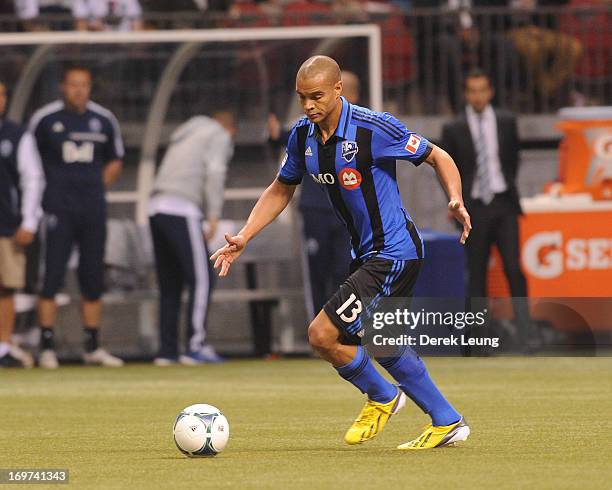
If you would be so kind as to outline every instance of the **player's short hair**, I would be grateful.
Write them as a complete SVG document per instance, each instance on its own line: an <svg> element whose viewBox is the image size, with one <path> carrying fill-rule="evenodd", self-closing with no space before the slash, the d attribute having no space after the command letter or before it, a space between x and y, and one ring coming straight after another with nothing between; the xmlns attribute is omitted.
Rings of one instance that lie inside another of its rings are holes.
<svg viewBox="0 0 612 490"><path fill-rule="evenodd" d="M467 73L464 78L464 88L467 87L467 82L469 79L478 78L486 78L488 81L490 85L491 83L491 78L488 73L481 68L479 67L472 67Z"/></svg>
<svg viewBox="0 0 612 490"><path fill-rule="evenodd" d="M315 55L304 61L297 72L296 79L307 78L323 74L330 80L335 83L336 82L341 81L341 70L337 62L331 57L320 55Z"/></svg>
<svg viewBox="0 0 612 490"><path fill-rule="evenodd" d="M71 64L65 65L63 69L62 76L62 81L65 81L68 74L73 71L83 71L89 73L90 76L92 76L92 72L90 68L82 64L72 63Z"/></svg>

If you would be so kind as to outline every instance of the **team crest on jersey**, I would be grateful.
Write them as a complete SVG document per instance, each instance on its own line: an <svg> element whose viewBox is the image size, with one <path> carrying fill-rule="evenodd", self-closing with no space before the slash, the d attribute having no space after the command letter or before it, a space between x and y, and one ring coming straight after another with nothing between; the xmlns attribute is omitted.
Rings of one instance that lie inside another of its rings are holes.
<svg viewBox="0 0 612 490"><path fill-rule="evenodd" d="M351 162L355 156L358 152L358 146L356 142L347 140L342 142L342 155L343 159L347 162Z"/></svg>
<svg viewBox="0 0 612 490"><path fill-rule="evenodd" d="M102 129L102 125L101 121L97 118L93 117L95 118L90 119L88 123L89 129L93 132L100 132Z"/></svg>
<svg viewBox="0 0 612 490"><path fill-rule="evenodd" d="M406 144L405 148L408 152L412 154L416 154L420 145L421 141L421 137L415 134L412 134L408 140L407 144Z"/></svg>
<svg viewBox="0 0 612 490"><path fill-rule="evenodd" d="M54 133L59 133L64 131L66 129L61 121L56 121L52 126L52 128L51 128Z"/></svg>
<svg viewBox="0 0 612 490"><path fill-rule="evenodd" d="M13 150L13 145L11 141L9 140L2 140L0 143L0 155L5 158L11 155L11 154Z"/></svg>
<svg viewBox="0 0 612 490"><path fill-rule="evenodd" d="M338 173L339 181L342 186L343 187L348 190L353 190L359 187L362 182L362 177L359 171L355 169L351 168L345 168Z"/></svg>

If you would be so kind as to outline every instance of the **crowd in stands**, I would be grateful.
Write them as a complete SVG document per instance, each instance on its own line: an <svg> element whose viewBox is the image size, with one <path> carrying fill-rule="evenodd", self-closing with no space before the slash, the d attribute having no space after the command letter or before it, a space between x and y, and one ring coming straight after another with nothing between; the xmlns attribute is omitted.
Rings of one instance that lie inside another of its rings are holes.
<svg viewBox="0 0 612 490"><path fill-rule="evenodd" d="M13 11L19 20L21 30L28 31L57 30L89 30L93 31L112 30L126 31L143 29L142 16L143 12L142 7L138 0L113 0L109 1L93 0L14 0Z"/></svg>
<svg viewBox="0 0 612 490"><path fill-rule="evenodd" d="M476 27L470 12L472 9L491 8L508 8L503 24L530 23L529 16L534 18L548 7L594 7L611 6L610 0L0 0L0 15L15 15L21 22L22 30L40 29L75 30L139 30L145 28L155 28L155 14L197 12L223 16L248 25L296 25L315 24L320 21L339 23L360 23L377 20L378 16L390 16L399 17L403 14L424 11L443 13L449 15L456 22L466 38L473 36L468 33ZM48 22L57 15L72 16L73 24ZM552 14L545 21L547 27L554 29L561 27ZM148 23L143 21L150 13L154 19ZM509 17L520 17L516 22Z"/></svg>
<svg viewBox="0 0 612 490"><path fill-rule="evenodd" d="M415 83L421 87L445 85L449 87L448 106L455 111L461 104L462 76L474 66L483 66L492 74L496 87L512 86L529 92L544 101L545 109L559 105L589 103L580 97L571 79L606 81L610 76L611 37L610 30L612 0L289 0L0 0L0 13L16 15L15 28L24 31L57 30L128 30L187 28L297 26L331 24L377 23L382 27L383 77L387 91L407 93L406 87ZM427 105L439 103L434 95L428 98ZM521 101L513 100L515 107Z"/></svg>

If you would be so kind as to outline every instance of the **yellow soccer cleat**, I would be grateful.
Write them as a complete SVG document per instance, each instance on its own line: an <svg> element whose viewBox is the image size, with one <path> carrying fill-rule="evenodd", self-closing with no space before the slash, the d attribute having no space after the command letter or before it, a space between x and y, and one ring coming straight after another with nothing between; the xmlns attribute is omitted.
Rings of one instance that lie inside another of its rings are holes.
<svg viewBox="0 0 612 490"><path fill-rule="evenodd" d="M406 395L398 387L398 394L394 399L385 404L376 402L368 399L358 418L353 423L345 435L345 442L351 445L363 443L376 436L384 427L389 418L400 411L406 403Z"/></svg>
<svg viewBox="0 0 612 490"><path fill-rule="evenodd" d="M443 447L453 445L458 442L466 440L470 434L470 429L463 416L457 423L446 426L432 426L431 423L425 426L423 433L417 439L398 446L399 450L417 450Z"/></svg>

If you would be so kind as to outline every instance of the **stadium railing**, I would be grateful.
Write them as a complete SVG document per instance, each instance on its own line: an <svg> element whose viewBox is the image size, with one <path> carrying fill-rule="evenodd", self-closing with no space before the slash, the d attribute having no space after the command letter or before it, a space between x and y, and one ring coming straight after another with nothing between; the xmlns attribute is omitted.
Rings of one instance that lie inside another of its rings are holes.
<svg viewBox="0 0 612 490"><path fill-rule="evenodd" d="M145 26L152 29L204 29L224 27L254 27L336 25L370 22L380 25L382 32L382 59L385 105L396 112L415 114L443 114L461 108L462 77L470 66L478 65L490 73L494 79L498 105L520 113L551 113L564 106L604 104L612 99L612 5L605 2L584 2L573 0L568 7L540 7L535 11L522 11L506 8L477 8L470 11L427 9L415 9L406 13L384 4L375 11L340 13L325 5L294 2L276 12L263 11L257 4L239 3L231 14L203 12L149 12L144 15ZM19 22L13 17L0 15L0 31L5 32L19 30ZM55 16L45 19L51 27L69 25L70 18ZM465 27L465 13L470 19ZM349 66L354 72L360 69Z"/></svg>

